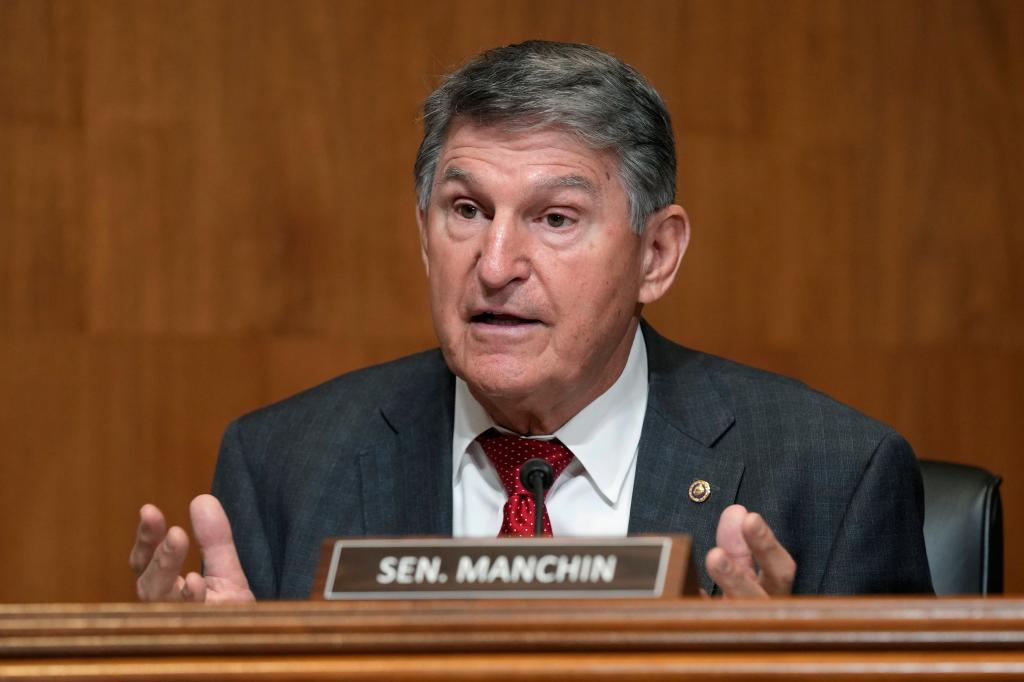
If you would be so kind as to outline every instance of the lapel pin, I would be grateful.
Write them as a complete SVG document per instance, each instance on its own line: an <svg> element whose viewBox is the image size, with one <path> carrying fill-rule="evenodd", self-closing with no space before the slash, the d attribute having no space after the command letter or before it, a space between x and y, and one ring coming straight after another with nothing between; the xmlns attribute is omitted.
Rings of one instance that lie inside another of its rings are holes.
<svg viewBox="0 0 1024 682"><path fill-rule="evenodd" d="M692 482L689 487L688 492L689 499L695 503L702 503L709 499L711 492L711 486L707 481L699 479Z"/></svg>

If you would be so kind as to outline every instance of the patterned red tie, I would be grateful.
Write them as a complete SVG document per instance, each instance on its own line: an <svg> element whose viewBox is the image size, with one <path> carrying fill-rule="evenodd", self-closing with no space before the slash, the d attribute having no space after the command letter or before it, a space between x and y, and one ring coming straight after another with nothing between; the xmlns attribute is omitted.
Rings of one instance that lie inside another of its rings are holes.
<svg viewBox="0 0 1024 682"><path fill-rule="evenodd" d="M531 439L499 432L492 429L480 435L477 439L494 465L509 496L504 508L504 517L499 536L530 537L534 535L535 504L533 494L525 489L520 480L520 469L527 460L537 457L545 460L552 467L555 480L572 461L574 457L567 447L556 439L548 440ZM543 535L552 536L552 530L549 516L546 508L543 517Z"/></svg>

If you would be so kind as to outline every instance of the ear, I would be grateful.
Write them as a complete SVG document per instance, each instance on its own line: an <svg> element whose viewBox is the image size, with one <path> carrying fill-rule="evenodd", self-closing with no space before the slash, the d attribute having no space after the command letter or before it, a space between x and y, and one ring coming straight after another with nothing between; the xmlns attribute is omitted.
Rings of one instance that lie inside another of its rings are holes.
<svg viewBox="0 0 1024 682"><path fill-rule="evenodd" d="M674 281L689 242L690 234L690 226L686 212L681 206L673 204L658 211L650 217L642 237L642 270L638 300L642 304L652 303L660 298L669 288Z"/></svg>
<svg viewBox="0 0 1024 682"><path fill-rule="evenodd" d="M429 277L428 242L427 229L427 220L426 211L417 207L416 213L416 217L419 233L421 252L421 257L427 276Z"/></svg>

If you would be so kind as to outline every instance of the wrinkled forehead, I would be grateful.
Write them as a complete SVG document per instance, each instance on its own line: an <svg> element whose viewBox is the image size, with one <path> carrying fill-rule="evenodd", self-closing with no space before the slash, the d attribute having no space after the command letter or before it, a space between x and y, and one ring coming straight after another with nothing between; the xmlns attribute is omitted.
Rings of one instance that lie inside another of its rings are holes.
<svg viewBox="0 0 1024 682"><path fill-rule="evenodd" d="M571 173L555 173L539 178L536 183L536 189L544 190L567 189L573 189L581 191L596 199L600 197L600 186L585 174ZM452 163L445 166L438 179L438 184L443 184L449 182L459 182L471 186L478 184L478 180L472 172L456 164Z"/></svg>
<svg viewBox="0 0 1024 682"><path fill-rule="evenodd" d="M605 141L600 141L592 134L581 128L560 120L550 113L546 115L539 113L513 116L479 115L457 115L452 118L445 136L445 146L451 137L453 132L461 127L469 126L506 135L529 135L550 132L562 134L572 139L581 146L591 151L595 155L613 157L618 164L619 158L614 146Z"/></svg>
<svg viewBox="0 0 1024 682"><path fill-rule="evenodd" d="M541 162L553 148L557 148L579 161L582 166L590 169L590 173L564 174L550 182L560 186L577 188L595 194L605 182L614 182L624 189L619 172L621 160L612 148L595 144L570 126L522 118L493 121L466 117L453 119L447 133L435 167L434 187L447 180L465 178L468 173L457 157L468 147L473 147L482 155L486 155L488 146L505 151L520 163Z"/></svg>

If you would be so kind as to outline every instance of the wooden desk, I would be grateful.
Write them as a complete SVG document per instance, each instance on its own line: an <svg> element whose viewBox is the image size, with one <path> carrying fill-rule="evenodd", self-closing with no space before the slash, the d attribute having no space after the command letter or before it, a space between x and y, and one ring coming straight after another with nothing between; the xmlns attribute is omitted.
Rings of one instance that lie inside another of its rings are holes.
<svg viewBox="0 0 1024 682"><path fill-rule="evenodd" d="M1024 679L1024 599L849 598L794 598L763 603L689 600L678 601L305 603L284 602L237 606L111 604L95 605L0 605L0 679L218 680L441 679L550 679L619 677L769 680L794 679Z"/></svg>

